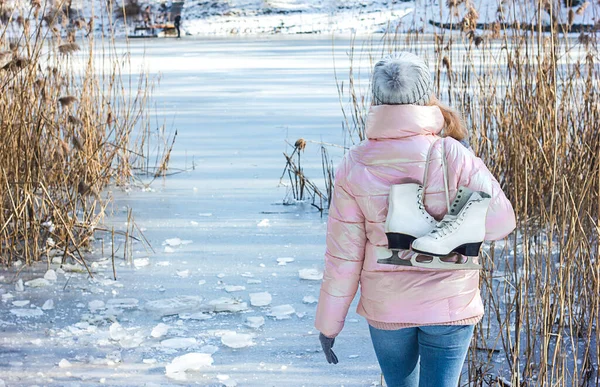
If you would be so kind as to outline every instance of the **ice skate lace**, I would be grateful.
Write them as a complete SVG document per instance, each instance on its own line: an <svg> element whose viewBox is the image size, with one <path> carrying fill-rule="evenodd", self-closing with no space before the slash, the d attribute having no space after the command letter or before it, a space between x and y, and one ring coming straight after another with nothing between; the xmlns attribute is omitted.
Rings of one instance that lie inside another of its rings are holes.
<svg viewBox="0 0 600 387"><path fill-rule="evenodd" d="M427 219L431 221L433 219L432 218L426 210L424 206L423 199L423 191L424 189L421 185L417 190L417 203L418 207L421 212L426 218Z"/></svg>
<svg viewBox="0 0 600 387"><path fill-rule="evenodd" d="M459 215L450 217L448 216L444 217L436 226L431 232L436 240L437 239L447 235L457 230L459 226L464 220L467 209L471 206L473 202L468 202L465 206Z"/></svg>

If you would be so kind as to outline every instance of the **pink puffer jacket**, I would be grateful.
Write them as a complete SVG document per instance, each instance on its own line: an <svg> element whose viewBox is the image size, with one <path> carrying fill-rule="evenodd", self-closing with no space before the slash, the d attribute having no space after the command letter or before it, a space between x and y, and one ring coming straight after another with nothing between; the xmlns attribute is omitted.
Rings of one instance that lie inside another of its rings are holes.
<svg viewBox="0 0 600 387"><path fill-rule="evenodd" d="M478 271L438 271L413 267L378 264L377 260L391 256L384 230L390 186L401 182L422 181L427 154L431 145L435 143L432 153L425 196L426 210L438 220L446 214L446 205L441 158L441 141L435 142L445 122L438 107L409 105L382 105L371 107L367 122L367 140L352 148L341 163L336 173L334 195L329 213L324 276L316 316L315 327L326 336L335 337L342 330L348 309L361 283L361 296L357 311L376 327L394 329L404 326L462 323L476 323L484 313L480 296ZM463 186L490 194L492 198L486 220L486 240L497 240L506 237L515 227L515 217L513 209L496 180L479 158L453 138L444 138L445 153L448 164L450 200L454 199L458 187Z"/></svg>

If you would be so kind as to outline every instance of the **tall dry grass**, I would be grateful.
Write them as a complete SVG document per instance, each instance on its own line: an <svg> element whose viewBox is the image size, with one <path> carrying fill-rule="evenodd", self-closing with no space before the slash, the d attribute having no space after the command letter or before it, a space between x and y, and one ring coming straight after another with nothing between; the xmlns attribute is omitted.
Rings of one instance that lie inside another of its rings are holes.
<svg viewBox="0 0 600 387"><path fill-rule="evenodd" d="M100 225L110 196L104 192L111 185L124 185L130 183L136 167L147 167L149 146L149 123L146 111L152 85L146 74L130 75L128 56L117 51L111 32L96 42L93 32L93 18L85 20L68 15L65 1L32 1L26 8L3 9L5 17L0 27L0 247L0 264L9 265L17 259L29 263L58 254L66 261L69 257L85 265L85 252L97 232L103 231ZM105 9L109 17L113 12Z"/></svg>
<svg viewBox="0 0 600 387"><path fill-rule="evenodd" d="M365 76L356 75L369 70L382 55L401 50L409 50L427 58L436 76L436 92L440 98L462 112L471 130L470 142L476 154L482 158L499 181L513 204L518 218L517 230L505 241L493 244L483 252L486 270L482 274L481 286L487 317L477 326L468 359L468 374L463 375L460 386L600 386L598 373L599 355L600 269L598 236L600 228L600 111L598 50L594 33L564 34L564 26L555 23L549 32L542 32L541 23L514 29L498 28L487 31L475 30L478 14L457 8L453 22L457 30L439 30L432 34L389 34L383 38L360 44L354 41L349 51L351 66L348 79L337 81L349 142L355 143L364 139L365 116L370 104L369 86ZM503 2L504 12L519 12L518 3ZM554 12L541 1L539 12Z"/></svg>

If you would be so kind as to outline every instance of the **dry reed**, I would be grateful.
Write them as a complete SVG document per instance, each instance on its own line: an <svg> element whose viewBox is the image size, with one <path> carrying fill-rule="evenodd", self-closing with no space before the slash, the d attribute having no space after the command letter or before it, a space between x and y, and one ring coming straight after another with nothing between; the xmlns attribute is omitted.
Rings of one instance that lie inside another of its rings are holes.
<svg viewBox="0 0 600 387"><path fill-rule="evenodd" d="M101 193L112 184L122 185L130 183L137 165L148 165L149 125L146 110L152 85L145 74L140 74L136 84L135 76L124 76L128 62L121 57L111 37L96 43L91 32L92 20L73 19L68 16L70 10L60 1L32 1L29 9L18 9L22 22L17 24L11 14L0 31L0 199L2 203L0 214L0 264L9 265L19 259L27 263L58 256L64 260L71 258L85 265L85 251L90 245L104 216L108 201ZM166 170L168 154L157 156L162 162L158 169ZM81 63L79 68L73 63L76 55ZM89 30L76 34L86 24ZM132 239L133 228L125 234ZM111 16L114 10L108 9L107 15ZM103 58L99 65L95 58Z"/></svg>

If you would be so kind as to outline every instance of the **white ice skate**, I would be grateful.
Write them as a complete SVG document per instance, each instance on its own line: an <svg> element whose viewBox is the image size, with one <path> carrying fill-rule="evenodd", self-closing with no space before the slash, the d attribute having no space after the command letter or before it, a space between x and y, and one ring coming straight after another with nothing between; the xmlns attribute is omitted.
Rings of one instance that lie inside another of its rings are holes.
<svg viewBox="0 0 600 387"><path fill-rule="evenodd" d="M424 255L431 256L431 260L418 260L415 254L411 260L413 266L441 269L456 270L480 270L481 266L473 262L472 258L478 256L481 245L485 237L485 223L487 211L491 200L490 195L480 191L475 192L465 187L459 187L456 198L450 207L450 211L445 216L429 233L416 239L412 244L412 251ZM454 253L466 256L466 260L457 260L449 262L440 258Z"/></svg>
<svg viewBox="0 0 600 387"><path fill-rule="evenodd" d="M402 250L410 250L411 244L414 240L428 233L435 228L437 221L427 213L423 203L423 185L414 183L392 185L390 189L388 212L385 225L385 231L388 241L388 248L394 252L391 258L378 260L378 263L385 264L390 264L411 266L410 261L406 259L402 259L398 257L398 252Z"/></svg>

